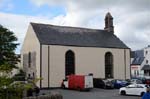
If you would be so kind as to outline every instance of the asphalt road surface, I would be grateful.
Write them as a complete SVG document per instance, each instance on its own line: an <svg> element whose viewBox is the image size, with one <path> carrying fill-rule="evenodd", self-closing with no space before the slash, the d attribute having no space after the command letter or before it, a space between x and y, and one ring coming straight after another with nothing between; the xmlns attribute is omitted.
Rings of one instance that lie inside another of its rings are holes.
<svg viewBox="0 0 150 99"><path fill-rule="evenodd" d="M42 90L41 93L43 93L48 94L53 92L60 93L63 95L63 99L141 99L141 97L139 96L125 96L119 95L119 92L118 94L119 90L117 89L109 89L111 90L107 89L99 89L95 88L90 91L88 92L83 92L71 90L56 89L48 90Z"/></svg>

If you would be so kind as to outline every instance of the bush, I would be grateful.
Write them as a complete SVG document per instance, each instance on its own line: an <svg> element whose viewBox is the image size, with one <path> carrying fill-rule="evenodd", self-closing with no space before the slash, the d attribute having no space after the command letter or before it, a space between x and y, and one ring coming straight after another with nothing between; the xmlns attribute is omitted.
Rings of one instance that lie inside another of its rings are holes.
<svg viewBox="0 0 150 99"><path fill-rule="evenodd" d="M22 92L20 91L18 91L18 89L7 88L5 89L0 89L0 99L22 99Z"/></svg>
<svg viewBox="0 0 150 99"><path fill-rule="evenodd" d="M31 86L33 85L20 81L16 82L14 82L7 86L3 87L0 88L0 99L22 99L24 94L24 92L25 92L33 87Z"/></svg>
<svg viewBox="0 0 150 99"><path fill-rule="evenodd" d="M19 73L14 75L13 78L15 81L25 81L25 75L26 75L24 71L22 70L20 70Z"/></svg>

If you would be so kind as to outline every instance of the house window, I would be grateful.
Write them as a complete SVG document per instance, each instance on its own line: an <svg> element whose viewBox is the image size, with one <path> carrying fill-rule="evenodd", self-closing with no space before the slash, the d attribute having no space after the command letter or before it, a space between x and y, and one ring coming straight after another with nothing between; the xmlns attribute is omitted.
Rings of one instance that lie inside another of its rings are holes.
<svg viewBox="0 0 150 99"><path fill-rule="evenodd" d="M31 67L31 52L29 52L28 55L28 67Z"/></svg>
<svg viewBox="0 0 150 99"><path fill-rule="evenodd" d="M144 75L146 76L150 76L150 70L144 70Z"/></svg>
<svg viewBox="0 0 150 99"><path fill-rule="evenodd" d="M31 78L31 76L32 75L28 74L28 78Z"/></svg>
<svg viewBox="0 0 150 99"><path fill-rule="evenodd" d="M148 64L148 60L146 60L146 64Z"/></svg>
<svg viewBox="0 0 150 99"><path fill-rule="evenodd" d="M148 52L148 51L146 51L145 53L147 56Z"/></svg>
<svg viewBox="0 0 150 99"><path fill-rule="evenodd" d="M33 79L35 75L33 71Z"/></svg>
<svg viewBox="0 0 150 99"><path fill-rule="evenodd" d="M65 76L72 74L75 74L75 57L74 53L70 50L66 52L65 57Z"/></svg>
<svg viewBox="0 0 150 99"><path fill-rule="evenodd" d="M134 76L136 76L136 70L134 70Z"/></svg>
<svg viewBox="0 0 150 99"><path fill-rule="evenodd" d="M105 54L105 78L113 78L113 57L112 53L108 52Z"/></svg>
<svg viewBox="0 0 150 99"><path fill-rule="evenodd" d="M137 70L137 76L139 76L139 70Z"/></svg>

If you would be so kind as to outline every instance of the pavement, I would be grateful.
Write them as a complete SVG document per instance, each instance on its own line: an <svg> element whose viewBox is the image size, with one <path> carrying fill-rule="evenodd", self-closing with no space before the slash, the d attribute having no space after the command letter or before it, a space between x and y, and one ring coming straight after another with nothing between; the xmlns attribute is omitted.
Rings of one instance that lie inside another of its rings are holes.
<svg viewBox="0 0 150 99"><path fill-rule="evenodd" d="M119 90L117 89L101 89L95 88L91 90L92 91L86 92L73 90L61 89L55 89L45 90L41 90L41 94L44 94L42 93L46 94L55 93L59 93L63 95L63 99L141 99L141 97L139 96L123 96L119 94Z"/></svg>

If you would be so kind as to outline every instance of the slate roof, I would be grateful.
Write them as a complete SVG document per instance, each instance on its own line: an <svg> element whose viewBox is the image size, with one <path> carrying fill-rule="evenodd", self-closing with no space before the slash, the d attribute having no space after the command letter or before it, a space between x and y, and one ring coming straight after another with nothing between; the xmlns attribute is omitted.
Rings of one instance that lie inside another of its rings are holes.
<svg viewBox="0 0 150 99"><path fill-rule="evenodd" d="M144 51L142 50L138 50L136 51L132 51L131 54L131 58L134 58L131 64L134 65L141 65L144 60L145 56L144 58Z"/></svg>
<svg viewBox="0 0 150 99"><path fill-rule="evenodd" d="M59 26L44 24L34 23L30 23L39 40L39 41L41 44L52 45L60 45L73 46L90 47L96 47L113 48L128 48L123 42L112 33L108 32L104 30L93 29L81 28L75 27Z"/></svg>
<svg viewBox="0 0 150 99"><path fill-rule="evenodd" d="M135 57L131 64L134 65L141 65L144 60L144 57Z"/></svg>
<svg viewBox="0 0 150 99"><path fill-rule="evenodd" d="M135 56L135 51L132 51L130 55L131 58L134 58Z"/></svg>
<svg viewBox="0 0 150 99"><path fill-rule="evenodd" d="M150 70L150 65L144 65L142 68L142 70Z"/></svg>
<svg viewBox="0 0 150 99"><path fill-rule="evenodd" d="M134 57L144 57L144 50L137 50L135 51L134 52Z"/></svg>

